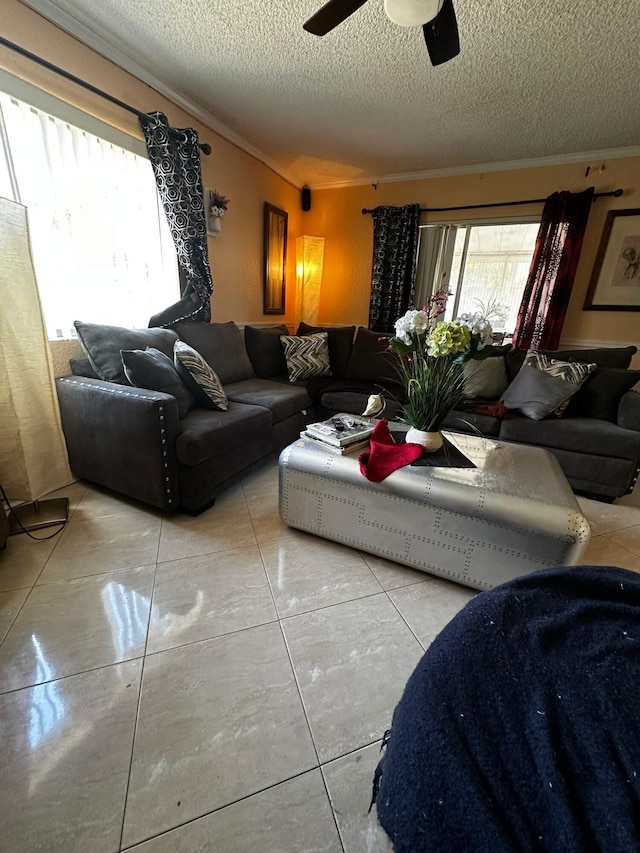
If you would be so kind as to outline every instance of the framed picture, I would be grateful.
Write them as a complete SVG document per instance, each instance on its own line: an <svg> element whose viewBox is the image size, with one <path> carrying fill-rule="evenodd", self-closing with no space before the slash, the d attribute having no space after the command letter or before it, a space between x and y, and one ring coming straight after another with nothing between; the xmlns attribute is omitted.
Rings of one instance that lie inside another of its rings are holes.
<svg viewBox="0 0 640 853"><path fill-rule="evenodd" d="M263 263L264 273L263 314L285 314L285 281L288 215L286 211L281 210L265 201L264 210L264 258Z"/></svg>
<svg viewBox="0 0 640 853"><path fill-rule="evenodd" d="M640 311L640 208L627 210L613 210L608 212L594 267L584 303L583 310L616 311Z"/></svg>

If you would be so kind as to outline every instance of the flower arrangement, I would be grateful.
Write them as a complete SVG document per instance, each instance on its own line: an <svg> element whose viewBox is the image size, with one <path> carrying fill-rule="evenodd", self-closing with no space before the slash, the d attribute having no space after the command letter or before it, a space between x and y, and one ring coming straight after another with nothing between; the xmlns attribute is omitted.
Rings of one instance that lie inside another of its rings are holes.
<svg viewBox="0 0 640 853"><path fill-rule="evenodd" d="M396 367L406 394L406 400L400 420L415 429L427 432L437 431L447 413L457 405L463 397L465 379L462 364L470 359L481 359L490 354L486 348L492 341L492 326L485 314L463 315L452 321L437 320L442 316L449 292L439 290L422 310L410 310L395 322L395 334L389 341L390 348L396 359Z"/></svg>
<svg viewBox="0 0 640 853"><path fill-rule="evenodd" d="M209 191L209 215L212 216L223 217L228 207L229 199L220 193L215 189Z"/></svg>

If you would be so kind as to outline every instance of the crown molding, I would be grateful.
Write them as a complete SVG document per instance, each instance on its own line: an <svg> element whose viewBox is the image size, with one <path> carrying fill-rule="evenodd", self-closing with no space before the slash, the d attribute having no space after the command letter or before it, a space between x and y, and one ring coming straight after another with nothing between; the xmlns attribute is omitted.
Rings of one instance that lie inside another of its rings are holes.
<svg viewBox="0 0 640 853"><path fill-rule="evenodd" d="M599 161L640 156L640 146L633 146L625 148L612 149L561 155L485 164L481 164L387 175L363 177L346 181L337 181L311 185L311 189L318 190L363 186L370 186L374 184L416 181L456 176L491 172L510 171L587 162L591 160Z"/></svg>
<svg viewBox="0 0 640 853"><path fill-rule="evenodd" d="M537 168L583 162L594 160L598 161L640 156L640 146L576 153L494 163L489 163L394 174L364 176L356 179L331 181L316 183L310 179L304 182L257 148L213 115L162 81L114 44L57 6L54 0L21 0L24 4L163 95L224 139L233 144L272 170L293 187L301 189L304 183L308 183L312 190L336 189L384 183L408 182L492 172Z"/></svg>
<svg viewBox="0 0 640 853"><path fill-rule="evenodd" d="M241 149L272 170L297 189L301 189L303 185L301 180L288 171L210 113L176 90L166 84L111 42L60 8L51 0L23 0L24 4L83 43L157 91L226 140Z"/></svg>

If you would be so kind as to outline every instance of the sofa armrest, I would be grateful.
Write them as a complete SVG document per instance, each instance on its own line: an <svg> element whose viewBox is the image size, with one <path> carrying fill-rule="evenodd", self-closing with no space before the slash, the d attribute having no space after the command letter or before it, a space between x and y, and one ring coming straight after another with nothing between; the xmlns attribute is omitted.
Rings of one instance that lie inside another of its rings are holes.
<svg viewBox="0 0 640 853"><path fill-rule="evenodd" d="M640 393L631 389L623 395L620 401L618 409L617 420L618 426L628 429L640 432Z"/></svg>
<svg viewBox="0 0 640 853"><path fill-rule="evenodd" d="M180 503L177 460L175 454L175 445L179 429L178 408L175 398L167 394L94 379L69 376L55 380L71 468L76 476L165 510L176 510Z"/></svg>

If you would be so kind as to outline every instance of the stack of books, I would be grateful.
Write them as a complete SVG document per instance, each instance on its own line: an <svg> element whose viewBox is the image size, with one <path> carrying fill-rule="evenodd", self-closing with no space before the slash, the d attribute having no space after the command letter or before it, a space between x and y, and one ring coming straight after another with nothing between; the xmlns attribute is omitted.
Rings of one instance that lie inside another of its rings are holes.
<svg viewBox="0 0 640 853"><path fill-rule="evenodd" d="M325 421L309 424L300 436L324 449L341 455L358 452L367 449L369 445L369 438L378 420L341 413Z"/></svg>

